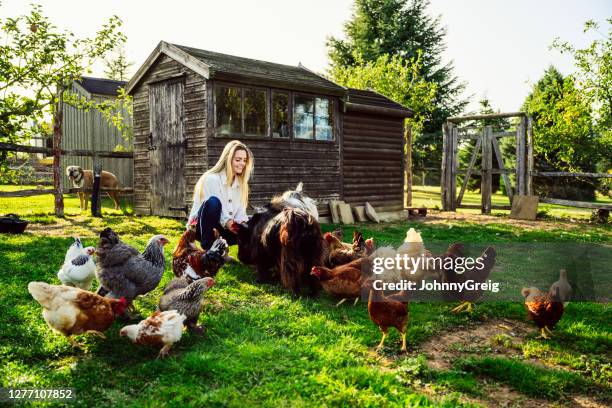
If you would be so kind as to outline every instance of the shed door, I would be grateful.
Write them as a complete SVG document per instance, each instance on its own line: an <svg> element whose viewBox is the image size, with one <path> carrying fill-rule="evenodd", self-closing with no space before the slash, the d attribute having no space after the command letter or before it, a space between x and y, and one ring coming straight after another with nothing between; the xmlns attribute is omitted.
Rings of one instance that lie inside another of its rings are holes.
<svg viewBox="0 0 612 408"><path fill-rule="evenodd" d="M168 216L184 216L185 202L185 176L184 172L185 144L183 120L183 94L184 84L182 79L151 84L149 88L150 118L150 128L151 132L149 143L151 166L151 211L153 215Z"/></svg>

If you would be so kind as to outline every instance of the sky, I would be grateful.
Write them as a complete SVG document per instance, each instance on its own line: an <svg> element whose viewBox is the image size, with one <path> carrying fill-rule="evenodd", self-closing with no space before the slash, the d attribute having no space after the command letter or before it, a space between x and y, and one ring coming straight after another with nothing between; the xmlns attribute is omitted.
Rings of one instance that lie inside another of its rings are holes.
<svg viewBox="0 0 612 408"><path fill-rule="evenodd" d="M132 74L141 65L160 40L234 55L293 65L302 64L315 71L324 72L328 65L326 40L329 36L344 37L343 24L351 17L353 0L316 0L304 1L282 0L223 0L175 1L143 0L39 0L44 12L59 27L73 32L77 37L92 36L111 15L116 14L124 21L123 30L128 39L125 49L128 60L133 61ZM585 46L596 37L583 34L583 25L586 20L593 19L604 22L612 13L612 0L512 0L431 0L429 14L440 17L442 26L447 29L446 46L443 61L452 61L458 78L467 84L464 97L472 97L468 110L477 109L479 99L487 96L496 110L517 111L533 84L538 80L549 65L555 65L564 75L574 71L571 58L548 47L556 36L578 46ZM0 0L0 17L14 16L28 12L30 0ZM103 76L103 66L95 66L93 76Z"/></svg>

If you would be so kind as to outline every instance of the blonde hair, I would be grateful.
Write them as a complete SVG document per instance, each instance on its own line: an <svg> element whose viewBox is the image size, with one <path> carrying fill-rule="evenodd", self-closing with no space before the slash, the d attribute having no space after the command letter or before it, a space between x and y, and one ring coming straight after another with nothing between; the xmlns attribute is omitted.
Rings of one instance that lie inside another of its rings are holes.
<svg viewBox="0 0 612 408"><path fill-rule="evenodd" d="M249 192L249 187L248 183L253 170L254 162L253 154L247 146L238 140L232 140L226 144L216 164L202 175L194 187L194 201L199 191L199 199L202 201L204 197L204 180L208 174L220 173L225 169L227 178L227 184L231 185L235 177L237 178L241 188L241 201L245 208L248 204ZM244 150L247 154L246 164L241 175L235 175L232 166L232 160L237 150Z"/></svg>

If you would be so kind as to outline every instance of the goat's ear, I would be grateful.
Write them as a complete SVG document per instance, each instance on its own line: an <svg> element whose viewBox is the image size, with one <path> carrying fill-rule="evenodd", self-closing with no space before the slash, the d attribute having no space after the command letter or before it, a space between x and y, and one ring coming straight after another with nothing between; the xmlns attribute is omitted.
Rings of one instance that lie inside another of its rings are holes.
<svg viewBox="0 0 612 408"><path fill-rule="evenodd" d="M300 181L297 186L295 190L296 192L301 193L303 189L303 182Z"/></svg>

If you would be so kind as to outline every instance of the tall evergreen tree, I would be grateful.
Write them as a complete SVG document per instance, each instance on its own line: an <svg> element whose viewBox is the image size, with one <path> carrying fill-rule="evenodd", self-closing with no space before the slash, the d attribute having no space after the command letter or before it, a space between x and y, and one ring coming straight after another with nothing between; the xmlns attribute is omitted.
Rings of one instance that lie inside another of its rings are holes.
<svg viewBox="0 0 612 408"><path fill-rule="evenodd" d="M415 143L415 165L427 165L423 161L435 166L439 165L441 158L441 131L442 125L447 117L460 113L469 101L459 98L465 86L454 74L452 62L443 62L442 53L445 48L444 39L447 31L441 24L440 16L431 17L427 12L430 0L356 0L353 16L345 25L346 40L330 37L327 42L332 71L337 67L356 65L358 54L366 61L376 61L381 55L399 56L408 60L417 58L421 51L421 61L420 74L426 81L436 84L437 90L432 109L425 124L424 133L437 133L437 137L429 138L424 135L417 136ZM428 157L418 157L425 152Z"/></svg>

